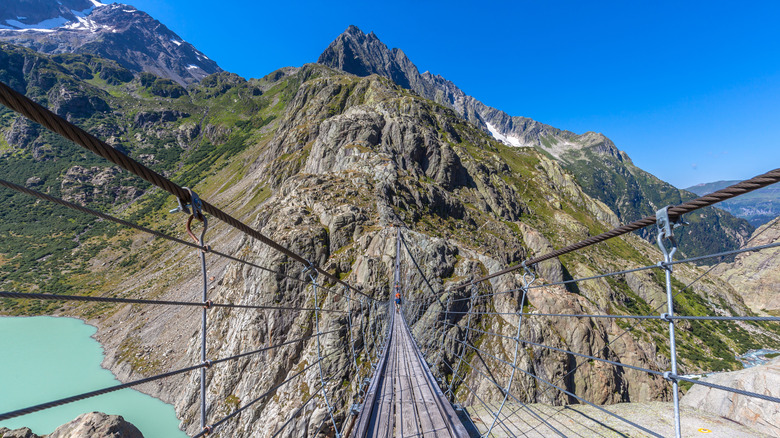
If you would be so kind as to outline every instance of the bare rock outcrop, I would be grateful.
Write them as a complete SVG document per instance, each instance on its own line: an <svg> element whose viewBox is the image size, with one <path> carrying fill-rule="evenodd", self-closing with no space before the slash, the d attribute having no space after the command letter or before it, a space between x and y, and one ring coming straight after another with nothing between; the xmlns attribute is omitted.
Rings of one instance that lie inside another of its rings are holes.
<svg viewBox="0 0 780 438"><path fill-rule="evenodd" d="M780 314L780 264L780 248L772 248L764 250L739 254L732 263L723 263L717 266L713 272L732 285L741 295L745 303L754 311L776 315ZM749 247L765 245L780 241L780 227L773 221L762 226L755 231L752 236L742 247Z"/></svg>
<svg viewBox="0 0 780 438"><path fill-rule="evenodd" d="M100 412L92 412L83 414L71 421L58 427L51 434L42 436L35 434L29 428L25 427L13 430L5 428L0 428L0 438L143 438L143 434L132 424L124 420L122 416L105 414Z"/></svg>
<svg viewBox="0 0 780 438"><path fill-rule="evenodd" d="M682 406L688 406L700 411L705 411L754 428L770 436L780 437L780 405L772 402L698 385L694 386L681 400ZM757 393L773 397L780 397L780 357L766 365L754 367L738 371L715 374L701 379L707 382Z"/></svg>

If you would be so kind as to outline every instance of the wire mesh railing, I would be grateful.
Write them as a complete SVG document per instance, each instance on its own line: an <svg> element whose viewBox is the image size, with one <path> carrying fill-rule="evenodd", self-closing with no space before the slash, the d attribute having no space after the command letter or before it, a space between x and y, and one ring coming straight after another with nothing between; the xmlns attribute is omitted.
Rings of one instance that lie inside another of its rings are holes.
<svg viewBox="0 0 780 438"><path fill-rule="evenodd" d="M780 247L780 242L676 260L672 260L677 245L672 231L676 224L682 225L680 216L670 219L668 212L674 208L659 210L657 221L658 231L657 243L664 259L655 264L567 280L533 285L532 266L549 257L544 255L506 269L436 292L422 270L424 298L407 302L408 321L421 321L421 308L438 307L438 318L428 318L425 322L433 321L434 327L425 326L427 333L433 333L434 342L419 342L429 362L437 365L442 388L454 403L462 397L457 389L465 389L470 399L481 404L491 418L478 418L485 426L481 436L492 436L497 428L512 437L516 434L504 425L513 413L505 414L506 401L512 400L541 422L523 432L530 432L544 425L551 434L566 435L550 423L552 416L539 413L522 401L532 399L528 394L513 394L512 382L518 372L547 387L536 399L552 391L562 393L578 403L589 405L646 434L657 437L663 435L582 397L567 388L566 381L584 364L597 362L621 370L625 369L647 374L668 382L671 387L675 436L682 437L678 382L685 382L776 403L780 402L778 397L712 383L681 375L677 369L675 322L694 321L772 323L780 322L780 317L745 315L674 315L674 300L713 269L715 265L676 292L672 286L673 266ZM668 324L671 370L653 369L626 363L618 358L601 357L522 338L521 333L524 318L566 318L621 319L635 322L608 343L602 350L609 352L610 346L644 321ZM664 271L666 300L650 312L666 311L660 314L549 313L524 311L528 290L575 284L647 270ZM574 359L574 367L555 380L547 379L519 366L516 353L534 354L522 349L552 351ZM522 287L482 293L475 286L512 272L523 269ZM506 321L516 318L516 333L499 333L482 327L473 320L488 317L499 317ZM500 357L478 346L486 337L515 346L506 357ZM495 406L484 400L485 390L473 388L469 383L469 375L482 382L489 381L497 392ZM486 306L494 297L511 296L515 303L516 311L499 311ZM428 347L447 341L453 342L453 362ZM579 243L568 246L566 252L579 250L585 247ZM454 292L466 288L470 291L464 296L453 296ZM506 376L507 382L499 383L496 375ZM408 255L416 266L415 257L407 246ZM615 233L607 232L599 236L615 237ZM591 239L588 246L605 239ZM767 226L764 231L777 224L777 220ZM505 367L504 372L496 372L498 367ZM704 205L693 201L687 204ZM744 188L749 183L736 185ZM562 251L552 251L558 256ZM473 363L476 357L481 363Z"/></svg>

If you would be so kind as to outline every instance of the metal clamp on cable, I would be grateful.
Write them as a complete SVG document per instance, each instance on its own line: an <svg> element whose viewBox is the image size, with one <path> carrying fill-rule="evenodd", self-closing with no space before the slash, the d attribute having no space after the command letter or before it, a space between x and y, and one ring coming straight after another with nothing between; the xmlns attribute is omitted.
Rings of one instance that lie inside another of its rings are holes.
<svg viewBox="0 0 780 438"><path fill-rule="evenodd" d="M661 319L662 319L668 322L673 322L673 320L670 315L669 313L663 313L660 315Z"/></svg>
<svg viewBox="0 0 780 438"><path fill-rule="evenodd" d="M672 381L677 381L677 376L670 371L667 371L663 373L663 377L665 380Z"/></svg>
<svg viewBox="0 0 780 438"><path fill-rule="evenodd" d="M208 309L212 307L213 306L213 302L212 300L208 300L203 303L203 307L204 309Z"/></svg>
<svg viewBox="0 0 780 438"><path fill-rule="evenodd" d="M212 433L213 433L213 426L209 425L205 425L202 431L203 434L208 435Z"/></svg>
<svg viewBox="0 0 780 438"><path fill-rule="evenodd" d="M307 274L311 277L316 277L318 273L316 267L313 262L307 260L308 265L304 268L302 272L303 274Z"/></svg>
<svg viewBox="0 0 780 438"><path fill-rule="evenodd" d="M665 261L658 264L665 269L671 270L671 266L669 263L671 262L673 254L677 251L677 242L674 236L673 231L674 229L684 225L688 225L688 223L683 220L682 216L672 219L669 215L668 210L671 206L666 206L656 212L656 222L658 234L657 237L657 243L664 255ZM669 239L672 245L671 250L667 249L663 242L665 239Z"/></svg>
<svg viewBox="0 0 780 438"><path fill-rule="evenodd" d="M208 228L208 222L202 211L202 202L196 193L187 187L183 187L190 193L191 200L190 204L184 204L180 198L179 201L179 210L190 214L186 226L186 230L189 236L199 245L200 245L203 252L209 252L211 248L204 243L205 234ZM193 218L203 222L203 228L199 239L192 231L191 229Z"/></svg>
<svg viewBox="0 0 780 438"><path fill-rule="evenodd" d="M210 360L206 360L200 365L204 368L210 368L212 365L212 361Z"/></svg>

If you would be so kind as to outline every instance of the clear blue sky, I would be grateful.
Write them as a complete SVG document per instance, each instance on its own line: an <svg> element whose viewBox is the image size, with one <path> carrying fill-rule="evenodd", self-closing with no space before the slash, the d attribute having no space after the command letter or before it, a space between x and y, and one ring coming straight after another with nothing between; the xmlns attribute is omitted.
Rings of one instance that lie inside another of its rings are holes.
<svg viewBox="0 0 780 438"><path fill-rule="evenodd" d="M642 168L681 188L701 182L747 178L780 166L780 2L675 1L536 1L476 2L409 0L392 2L284 1L126 0L130 4L151 14L228 70L248 78L259 77L283 66L296 66L315 61L331 41L353 23L366 32L374 31L387 46L401 48L421 70L443 75L473 97L513 115L524 116L578 133L595 130L608 136Z"/></svg>

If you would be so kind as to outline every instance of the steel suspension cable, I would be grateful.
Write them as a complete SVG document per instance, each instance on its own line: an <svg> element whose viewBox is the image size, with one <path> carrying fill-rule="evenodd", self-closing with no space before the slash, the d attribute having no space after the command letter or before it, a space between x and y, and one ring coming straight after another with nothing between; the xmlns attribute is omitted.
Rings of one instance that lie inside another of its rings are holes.
<svg viewBox="0 0 780 438"><path fill-rule="evenodd" d="M175 196L183 202L192 202L192 197L189 191L180 186L101 140L90 134L16 91L4 83L0 81L0 103L31 120L102 157ZM311 262L282 245L216 207L205 201L201 201L203 210L225 223L271 247L277 251L306 266L310 266ZM357 293L373 300L374 298L364 294L318 266L314 266L315 270L332 281L353 290Z"/></svg>
<svg viewBox="0 0 780 438"><path fill-rule="evenodd" d="M529 266L614 238L643 228L656 223L656 216L649 216L644 218L591 237L557 250L527 260L522 263L470 281L454 287L454 289L462 289L472 283L482 282L521 269L525 266ZM671 218L676 218L682 215L735 197L770 185L780 181L780 168L768 172L690 201L669 208L668 213Z"/></svg>

